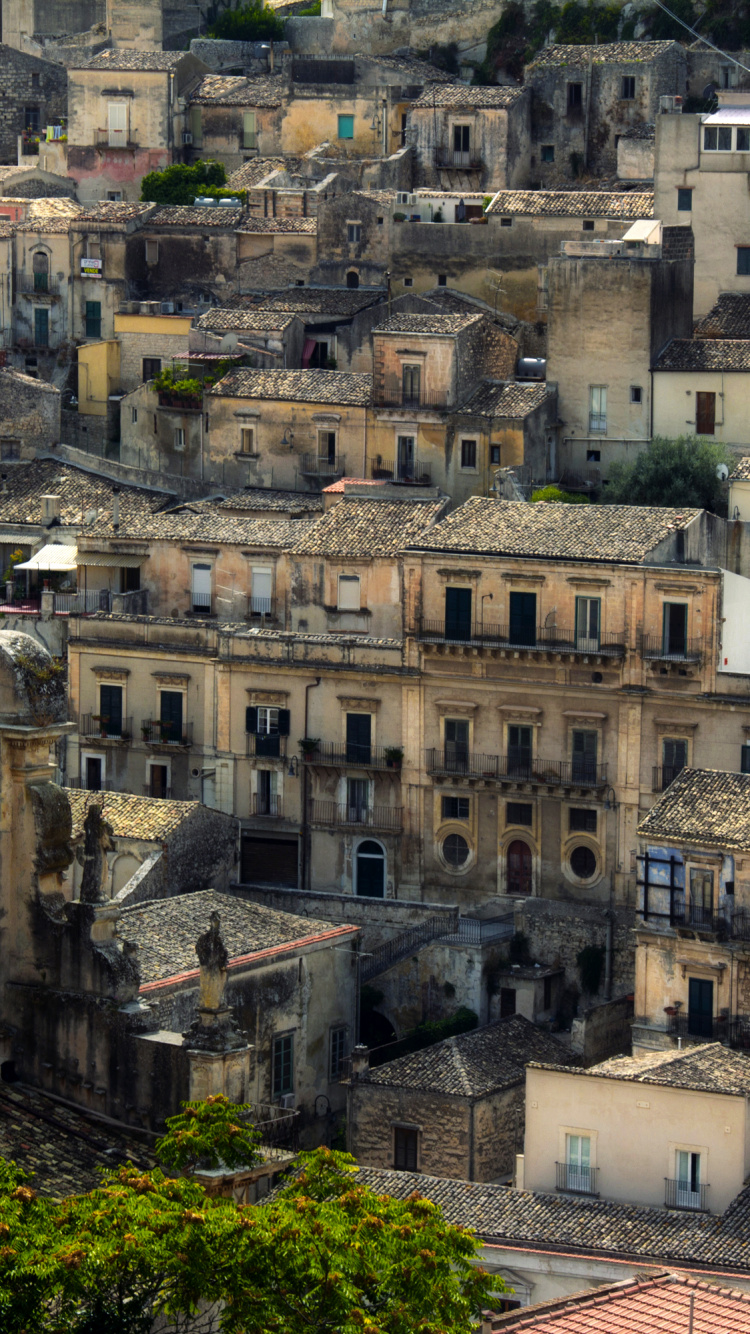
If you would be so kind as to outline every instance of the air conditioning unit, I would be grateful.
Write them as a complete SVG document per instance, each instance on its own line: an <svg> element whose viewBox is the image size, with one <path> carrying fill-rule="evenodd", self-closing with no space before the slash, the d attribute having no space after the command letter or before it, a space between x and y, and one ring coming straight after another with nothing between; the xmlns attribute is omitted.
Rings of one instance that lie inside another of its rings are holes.
<svg viewBox="0 0 750 1334"><path fill-rule="evenodd" d="M295 1094L287 1094L280 1097L280 1105L282 1109L295 1109Z"/></svg>
<svg viewBox="0 0 750 1334"><path fill-rule="evenodd" d="M183 145L187 146L192 145L193 141L193 137L191 132L184 131L182 135L182 141Z"/></svg>
<svg viewBox="0 0 750 1334"><path fill-rule="evenodd" d="M160 311L161 315L170 315L174 314L174 302L169 301L161 302Z"/></svg>

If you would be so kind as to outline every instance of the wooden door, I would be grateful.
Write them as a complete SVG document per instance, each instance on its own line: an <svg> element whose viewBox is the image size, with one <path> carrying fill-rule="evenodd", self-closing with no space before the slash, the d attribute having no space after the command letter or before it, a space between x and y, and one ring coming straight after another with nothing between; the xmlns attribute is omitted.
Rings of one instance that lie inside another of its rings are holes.
<svg viewBox="0 0 750 1334"><path fill-rule="evenodd" d="M507 893L516 896L529 896L532 891L532 859L530 847L521 840L515 840L510 844L507 854Z"/></svg>
<svg viewBox="0 0 750 1334"><path fill-rule="evenodd" d="M697 391L696 396L696 435L715 435L715 412L716 396L714 392Z"/></svg>

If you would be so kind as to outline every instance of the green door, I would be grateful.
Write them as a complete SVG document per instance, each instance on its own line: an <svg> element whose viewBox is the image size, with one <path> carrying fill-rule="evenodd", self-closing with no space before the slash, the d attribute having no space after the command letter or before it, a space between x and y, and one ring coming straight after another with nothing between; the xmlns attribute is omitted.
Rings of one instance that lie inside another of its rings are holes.
<svg viewBox="0 0 750 1334"><path fill-rule="evenodd" d="M49 312L47 308L40 307L36 307L34 313L34 323L35 345L39 347L47 347L49 344Z"/></svg>
<svg viewBox="0 0 750 1334"><path fill-rule="evenodd" d="M160 696L160 719L162 740L166 742L180 743L182 739L183 727L183 693L178 691L163 691Z"/></svg>

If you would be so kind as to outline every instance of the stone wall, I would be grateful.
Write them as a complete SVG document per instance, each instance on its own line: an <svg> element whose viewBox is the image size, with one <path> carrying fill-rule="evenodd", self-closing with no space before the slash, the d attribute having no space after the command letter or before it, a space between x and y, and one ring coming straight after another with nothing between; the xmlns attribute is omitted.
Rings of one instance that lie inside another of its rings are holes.
<svg viewBox="0 0 750 1334"><path fill-rule="evenodd" d="M612 1001L590 1006L573 1022L571 1030L571 1051L580 1055L584 1066L589 1066L619 1054L630 1054L632 1042L632 1025L634 1010L633 996L624 996Z"/></svg>
<svg viewBox="0 0 750 1334"><path fill-rule="evenodd" d="M20 441L20 454L22 458L34 458L39 451L48 449L59 442L61 430L61 392L50 384L13 370L0 371L0 440Z"/></svg>
<svg viewBox="0 0 750 1334"><path fill-rule="evenodd" d="M25 113L27 108L39 108L39 123L42 128L53 119L67 114L67 73L62 67L52 62L29 55L4 44L0 44L0 162L16 163L18 137L27 127L28 118Z"/></svg>
<svg viewBox="0 0 750 1334"><path fill-rule="evenodd" d="M434 916L443 915L450 920L456 909L430 903L392 899L375 900L331 892L276 888L269 888L232 884L230 888L234 895L270 908L304 917L313 917L333 923L344 923L362 927L362 949L370 950L392 939L400 933L423 923Z"/></svg>
<svg viewBox="0 0 750 1334"><path fill-rule="evenodd" d="M267 43L261 42L239 41L196 37L190 41L190 52L206 64L213 71L218 72L228 68L234 69L242 67L246 74L260 74L268 71L269 64ZM277 67L284 53L290 49L286 41L274 42L274 62Z"/></svg>
<svg viewBox="0 0 750 1334"><path fill-rule="evenodd" d="M519 901L516 913L516 928L527 936L532 957L539 962L564 968L566 985L582 989L576 959L579 952L589 945L605 947L607 926L603 908L538 898ZM616 908L613 935L613 994L621 997L633 992L635 975L635 947L631 931L635 923L633 910L625 908ZM602 972L602 994L605 976Z"/></svg>

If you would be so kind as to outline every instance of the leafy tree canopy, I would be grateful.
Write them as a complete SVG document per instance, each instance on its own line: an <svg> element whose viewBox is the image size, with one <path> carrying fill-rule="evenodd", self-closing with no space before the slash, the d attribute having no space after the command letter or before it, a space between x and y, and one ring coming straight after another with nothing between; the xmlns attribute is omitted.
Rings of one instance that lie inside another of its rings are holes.
<svg viewBox="0 0 750 1334"><path fill-rule="evenodd" d="M683 436L673 440L655 436L645 450L631 463L619 463L612 466L609 483L602 493L602 503L653 506L702 507L717 513L726 513L725 488L717 473L720 463L731 467L732 457L723 445L701 438Z"/></svg>
<svg viewBox="0 0 750 1334"><path fill-rule="evenodd" d="M480 1311L504 1285L475 1266L477 1243L471 1233L447 1224L438 1207L416 1195L405 1201L377 1194L360 1182L351 1156L321 1149L299 1156L296 1173L273 1200L257 1206L237 1206L232 1199L209 1197L194 1177L167 1177L159 1170L144 1172L130 1164L103 1173L102 1185L87 1194L57 1202L39 1198L14 1164L0 1160L0 1328L12 1334L151 1334L161 1317L175 1330L232 1334L286 1334L293 1328L312 1334L472 1334ZM237 1118L242 1110L219 1098L203 1106L187 1103L158 1146L162 1160L185 1166L212 1155L224 1165L255 1151Z"/></svg>
<svg viewBox="0 0 750 1334"><path fill-rule="evenodd" d="M199 160L191 166L183 164L174 164L161 171L150 172L142 179L141 200L166 205L192 205L195 197L203 195L244 198L244 192L225 189L226 173L223 163Z"/></svg>
<svg viewBox="0 0 750 1334"><path fill-rule="evenodd" d="M568 492L555 485L549 485L532 492L530 499L531 503L557 503L580 504L589 503L588 497L580 494Z"/></svg>
<svg viewBox="0 0 750 1334"><path fill-rule="evenodd" d="M208 35L213 38L248 41L281 40L284 35L284 23L271 8L264 4L264 0L251 0L246 4L233 8L227 7L215 18L209 29Z"/></svg>

